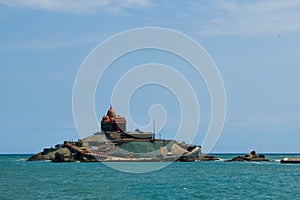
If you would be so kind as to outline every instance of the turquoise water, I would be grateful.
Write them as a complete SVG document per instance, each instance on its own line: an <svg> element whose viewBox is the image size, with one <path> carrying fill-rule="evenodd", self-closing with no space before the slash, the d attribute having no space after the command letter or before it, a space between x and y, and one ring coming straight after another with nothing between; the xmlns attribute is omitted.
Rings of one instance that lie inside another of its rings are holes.
<svg viewBox="0 0 300 200"><path fill-rule="evenodd" d="M29 155L0 155L0 199L300 199L300 164L280 164L279 160L287 155L265 155L272 162L258 163L249 163L245 162L241 163L233 162L229 163L220 161L214 162L173 163L167 167L157 171L141 174L136 174L120 172L112 169L100 163L62 163L40 162L25 162ZM146 167L149 163L122 163L131 167L137 165ZM231 158L237 155L224 155L217 155L224 159ZM288 155L288 157L300 157L300 155Z"/></svg>

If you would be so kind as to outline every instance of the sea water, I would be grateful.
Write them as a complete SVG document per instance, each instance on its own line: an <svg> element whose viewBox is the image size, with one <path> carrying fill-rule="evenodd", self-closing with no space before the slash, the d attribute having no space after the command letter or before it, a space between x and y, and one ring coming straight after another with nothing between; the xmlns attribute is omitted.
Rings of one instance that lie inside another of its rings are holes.
<svg viewBox="0 0 300 200"><path fill-rule="evenodd" d="M173 163L162 169L148 173L138 173L140 174L122 172L112 169L101 163L54 163L42 161L32 162L25 162L30 155L0 155L0 199L300 199L300 164L280 164L279 160L285 157L300 157L300 155L266 155L266 158L272 160L268 162L222 162L237 155L230 155L222 154L217 156L222 158L222 161L199 162L179 162ZM147 167L148 163L120 163L132 167L136 165Z"/></svg>

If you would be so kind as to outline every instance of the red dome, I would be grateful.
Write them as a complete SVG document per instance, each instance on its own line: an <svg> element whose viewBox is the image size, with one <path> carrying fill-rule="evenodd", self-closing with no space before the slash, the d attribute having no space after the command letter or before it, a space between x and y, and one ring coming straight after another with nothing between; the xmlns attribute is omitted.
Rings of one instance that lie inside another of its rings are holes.
<svg viewBox="0 0 300 200"><path fill-rule="evenodd" d="M116 115L116 113L112 107L111 105L110 108L107 112L107 117L108 115L111 119L111 117L115 117Z"/></svg>
<svg viewBox="0 0 300 200"><path fill-rule="evenodd" d="M102 121L106 122L110 121L109 117L108 116L104 116L102 119Z"/></svg>

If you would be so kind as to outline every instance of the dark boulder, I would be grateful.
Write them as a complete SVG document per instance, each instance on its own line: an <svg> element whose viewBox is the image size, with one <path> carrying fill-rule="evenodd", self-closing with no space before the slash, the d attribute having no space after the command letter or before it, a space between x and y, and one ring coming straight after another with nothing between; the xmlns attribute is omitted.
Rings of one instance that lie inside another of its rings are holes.
<svg viewBox="0 0 300 200"><path fill-rule="evenodd" d="M269 161L267 158L266 160L264 155L259 155L255 152L257 151L251 151L250 153L243 156L239 156L235 157L230 160L225 161L228 162L243 161L255 162L268 161Z"/></svg>
<svg viewBox="0 0 300 200"><path fill-rule="evenodd" d="M51 160L53 161L51 162L65 162L64 156L65 155L58 152L55 153L55 158Z"/></svg>
<svg viewBox="0 0 300 200"><path fill-rule="evenodd" d="M55 159L55 155L56 153L63 154L65 158L67 158L71 156L71 153L69 149L64 147L62 148L55 149L46 153L44 151L31 156L27 161L36 161L47 160L51 160Z"/></svg>
<svg viewBox="0 0 300 200"><path fill-rule="evenodd" d="M216 157L211 155L205 154L201 154L200 156L195 159L195 160L202 161L215 161L220 159Z"/></svg>

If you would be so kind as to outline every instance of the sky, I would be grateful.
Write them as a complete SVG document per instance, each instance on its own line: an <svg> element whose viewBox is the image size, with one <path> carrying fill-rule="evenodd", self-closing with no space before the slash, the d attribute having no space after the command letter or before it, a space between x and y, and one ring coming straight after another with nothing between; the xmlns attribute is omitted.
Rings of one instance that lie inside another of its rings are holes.
<svg viewBox="0 0 300 200"><path fill-rule="evenodd" d="M253 150L260 152L300 152L299 144L300 136L300 61L299 57L300 47L300 1L287 0L283 1L167 1L131 0L116 1L108 0L99 1L91 0L82 1L56 0L0 0L0 89L1 93L0 104L0 153L37 153L45 147L50 147L65 140L80 139L74 124L72 110L72 95L74 82L78 71L85 58L98 44L113 35L133 28L152 27L159 27L171 29L184 33L202 45L218 67L226 89L227 107L226 119L222 133L212 152L249 152ZM109 108L113 86L122 74L137 65L152 62L167 64L182 72L193 85L200 103L201 117L198 133L192 144L201 144L209 123L211 109L209 94L201 77L195 76L191 69L182 70L186 63L173 55L153 50L146 50L126 55L113 63L99 83L95 99L96 114L100 120ZM177 100L169 91L157 86L145 86L135 93L130 103L132 114L138 123L144 125L149 123L148 109L154 104L161 103L168 114L168 122L161 132L162 138L172 138L180 120ZM132 130L136 127L127 127ZM156 119L160 119L159 113Z"/></svg>

